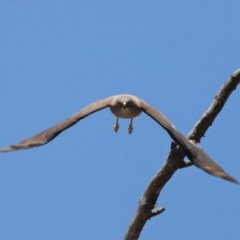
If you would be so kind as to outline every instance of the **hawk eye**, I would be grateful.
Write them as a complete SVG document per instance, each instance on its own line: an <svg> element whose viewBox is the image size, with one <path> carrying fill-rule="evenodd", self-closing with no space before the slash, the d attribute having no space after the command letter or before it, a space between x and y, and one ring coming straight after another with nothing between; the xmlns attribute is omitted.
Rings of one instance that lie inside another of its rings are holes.
<svg viewBox="0 0 240 240"><path fill-rule="evenodd" d="M128 105L132 106L133 104L134 106L134 103L131 99L129 102L128 100Z"/></svg>

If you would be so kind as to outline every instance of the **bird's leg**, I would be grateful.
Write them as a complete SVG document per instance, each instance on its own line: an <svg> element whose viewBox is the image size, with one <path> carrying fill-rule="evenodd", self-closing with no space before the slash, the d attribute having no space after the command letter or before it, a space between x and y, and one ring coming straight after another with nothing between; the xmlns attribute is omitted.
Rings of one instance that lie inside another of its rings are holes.
<svg viewBox="0 0 240 240"><path fill-rule="evenodd" d="M133 130L133 119L131 118L128 130L129 134L131 134Z"/></svg>
<svg viewBox="0 0 240 240"><path fill-rule="evenodd" d="M119 119L118 116L116 122L114 126L114 130L117 134L119 127L119 122L118 124Z"/></svg>

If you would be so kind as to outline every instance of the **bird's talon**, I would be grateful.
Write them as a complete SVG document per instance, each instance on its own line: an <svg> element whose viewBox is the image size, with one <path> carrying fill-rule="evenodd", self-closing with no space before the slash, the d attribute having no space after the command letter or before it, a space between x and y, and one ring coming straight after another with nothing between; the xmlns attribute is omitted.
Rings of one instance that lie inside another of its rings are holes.
<svg viewBox="0 0 240 240"><path fill-rule="evenodd" d="M133 130L133 119L131 118L128 130L129 134L131 134Z"/></svg>
<svg viewBox="0 0 240 240"><path fill-rule="evenodd" d="M128 129L129 134L131 134L133 130L133 127L130 125Z"/></svg>
<svg viewBox="0 0 240 240"><path fill-rule="evenodd" d="M117 134L119 128L119 124L115 124L114 126L114 130Z"/></svg>

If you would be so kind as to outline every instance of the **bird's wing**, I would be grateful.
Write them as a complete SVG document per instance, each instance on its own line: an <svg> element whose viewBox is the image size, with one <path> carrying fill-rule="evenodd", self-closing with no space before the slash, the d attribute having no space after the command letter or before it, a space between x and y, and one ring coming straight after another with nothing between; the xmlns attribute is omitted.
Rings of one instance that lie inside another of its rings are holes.
<svg viewBox="0 0 240 240"><path fill-rule="evenodd" d="M156 109L154 108L144 101L141 101L141 106L143 111L149 116L153 119L165 129L171 137L178 145L184 149L185 153L189 159L193 162L193 164L202 169L208 173L212 175L217 176L226 180L236 183L238 183L238 181L229 175L218 165L199 147L191 142L177 130L175 126L160 112Z"/></svg>
<svg viewBox="0 0 240 240"><path fill-rule="evenodd" d="M0 152L5 152L17 150L21 149L25 149L43 145L51 141L63 131L72 126L82 119L100 110L108 107L112 99L112 97L106 99L97 101L87 106L72 116L61 122L43 131L38 134L26 139L22 140L19 144L13 145L0 149Z"/></svg>

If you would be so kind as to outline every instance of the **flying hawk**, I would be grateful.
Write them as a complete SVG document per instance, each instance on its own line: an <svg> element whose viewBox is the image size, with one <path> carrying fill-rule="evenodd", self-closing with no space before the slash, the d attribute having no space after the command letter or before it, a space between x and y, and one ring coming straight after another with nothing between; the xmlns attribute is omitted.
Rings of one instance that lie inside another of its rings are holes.
<svg viewBox="0 0 240 240"><path fill-rule="evenodd" d="M186 155L193 164L210 174L238 184L238 181L229 175L218 165L198 146L190 141L176 129L176 127L159 111L144 101L135 96L127 94L121 94L109 97L105 99L96 101L82 109L74 115L34 136L21 141L19 144L13 145L0 149L0 152L6 152L15 150L31 148L37 146L43 145L51 141L63 131L72 126L82 119L98 111L109 107L111 111L117 118L114 127L115 132L117 132L119 128L119 118L130 119L128 131L131 134L133 130L133 118L138 116L143 112L154 120L166 130L173 140L175 142L184 150Z"/></svg>

